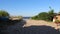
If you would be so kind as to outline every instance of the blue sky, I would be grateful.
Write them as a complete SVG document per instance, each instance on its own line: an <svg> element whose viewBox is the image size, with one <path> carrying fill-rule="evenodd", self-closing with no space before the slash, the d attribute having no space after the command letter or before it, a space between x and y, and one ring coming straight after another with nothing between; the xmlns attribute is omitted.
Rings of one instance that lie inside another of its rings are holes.
<svg viewBox="0 0 60 34"><path fill-rule="evenodd" d="M11 14L9 15L17 15L28 16L32 16L36 15L41 12L48 12L50 10L49 7L49 6L53 7L51 8L55 10L55 12L59 12L60 10L60 0L0 0L0 10L5 10L9 13Z"/></svg>

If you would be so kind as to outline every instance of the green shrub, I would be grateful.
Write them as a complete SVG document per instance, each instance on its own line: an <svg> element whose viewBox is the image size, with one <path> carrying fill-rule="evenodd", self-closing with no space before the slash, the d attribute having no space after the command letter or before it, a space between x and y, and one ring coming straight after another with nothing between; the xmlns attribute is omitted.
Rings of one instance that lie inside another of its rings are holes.
<svg viewBox="0 0 60 34"><path fill-rule="evenodd" d="M55 14L53 9L52 9L48 12L42 12L40 13L36 16L32 17L32 19L42 20L49 21L53 21L53 18L56 13Z"/></svg>
<svg viewBox="0 0 60 34"><path fill-rule="evenodd" d="M58 20L56 20L55 23L60 23L60 21Z"/></svg>
<svg viewBox="0 0 60 34"><path fill-rule="evenodd" d="M9 15L9 13L3 10L0 10L0 17L8 17Z"/></svg>

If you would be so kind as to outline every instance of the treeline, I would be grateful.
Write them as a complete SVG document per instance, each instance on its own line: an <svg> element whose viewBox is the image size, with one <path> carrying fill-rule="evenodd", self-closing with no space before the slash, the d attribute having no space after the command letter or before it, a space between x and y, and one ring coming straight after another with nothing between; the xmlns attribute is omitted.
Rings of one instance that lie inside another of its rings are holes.
<svg viewBox="0 0 60 34"><path fill-rule="evenodd" d="M42 20L49 21L53 21L54 16L56 16L58 14L53 12L55 11L52 9L47 12L42 12L37 15L32 17L32 19L37 20ZM59 13L60 13L60 12L59 11Z"/></svg>

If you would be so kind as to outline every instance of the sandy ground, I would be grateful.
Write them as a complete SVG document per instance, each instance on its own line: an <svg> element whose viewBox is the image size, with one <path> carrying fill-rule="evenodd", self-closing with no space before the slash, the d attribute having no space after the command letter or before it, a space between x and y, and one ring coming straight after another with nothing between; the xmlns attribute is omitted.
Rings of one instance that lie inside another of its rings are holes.
<svg viewBox="0 0 60 34"><path fill-rule="evenodd" d="M56 27L58 26L56 24L52 22L48 22L41 20L34 20L28 19L30 20L27 20L25 25L22 27L27 27L35 25L35 26L39 26L44 25L54 27L55 29L59 28L60 26Z"/></svg>

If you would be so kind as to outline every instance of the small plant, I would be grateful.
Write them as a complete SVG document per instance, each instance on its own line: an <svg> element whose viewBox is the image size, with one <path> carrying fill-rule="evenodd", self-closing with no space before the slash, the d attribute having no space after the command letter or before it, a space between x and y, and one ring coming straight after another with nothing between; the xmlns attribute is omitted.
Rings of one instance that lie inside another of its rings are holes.
<svg viewBox="0 0 60 34"><path fill-rule="evenodd" d="M55 23L60 23L60 21L58 20L56 20Z"/></svg>

